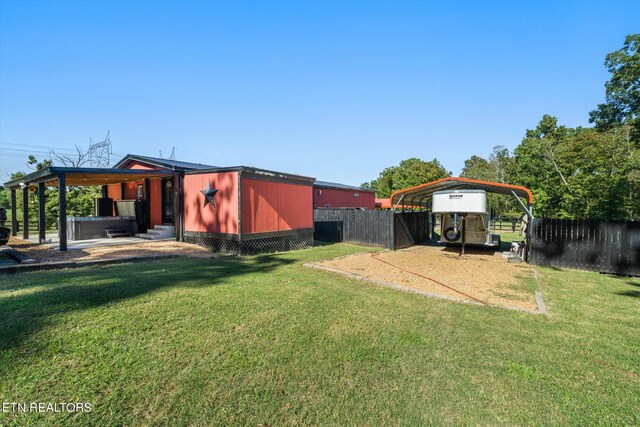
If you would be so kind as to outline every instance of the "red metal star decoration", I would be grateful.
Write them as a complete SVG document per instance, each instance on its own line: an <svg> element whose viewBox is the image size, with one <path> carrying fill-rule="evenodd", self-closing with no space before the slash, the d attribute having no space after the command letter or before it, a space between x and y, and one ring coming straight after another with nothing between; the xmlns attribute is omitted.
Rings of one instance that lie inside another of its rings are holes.
<svg viewBox="0 0 640 427"><path fill-rule="evenodd" d="M211 204L211 206L215 208L215 204L214 199L215 196L218 191L218 189L212 188L209 179L207 182L207 188L199 191L204 195L204 199L205 197L203 208L207 206L207 204Z"/></svg>

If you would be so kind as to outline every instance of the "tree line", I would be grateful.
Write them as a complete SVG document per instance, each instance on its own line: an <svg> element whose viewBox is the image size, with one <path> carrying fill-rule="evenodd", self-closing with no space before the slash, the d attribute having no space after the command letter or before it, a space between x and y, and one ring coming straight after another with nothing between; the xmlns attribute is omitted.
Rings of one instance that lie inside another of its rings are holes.
<svg viewBox="0 0 640 427"><path fill-rule="evenodd" d="M623 48L606 55L605 64L611 78L605 83L605 101L589 113L589 121L594 126L572 128L562 125L551 115L544 115L535 128L526 130L523 139L512 151L502 146L495 146L486 157L476 154L465 160L461 176L469 178L520 185L530 188L534 195L536 216L555 218L580 219L640 220L640 33L626 36ZM361 185L376 191L376 197L386 198L394 191L452 175L436 159L426 162L415 157L383 170L376 179ZM517 201L510 197L488 194L488 204L499 216L514 217L521 215Z"/></svg>

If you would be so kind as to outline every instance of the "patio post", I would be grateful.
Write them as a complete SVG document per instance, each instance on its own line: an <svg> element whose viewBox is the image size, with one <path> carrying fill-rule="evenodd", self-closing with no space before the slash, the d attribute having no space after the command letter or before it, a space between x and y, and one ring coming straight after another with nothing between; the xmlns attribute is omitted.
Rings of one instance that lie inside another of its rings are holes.
<svg viewBox="0 0 640 427"><path fill-rule="evenodd" d="M67 229L66 206L66 176L62 174L58 176L58 187L59 209L59 251L67 251Z"/></svg>
<svg viewBox="0 0 640 427"><path fill-rule="evenodd" d="M151 228L150 220L151 210L151 194L150 179L145 177L144 182L145 214L145 226L147 230Z"/></svg>
<svg viewBox="0 0 640 427"><path fill-rule="evenodd" d="M27 185L23 189L23 239L25 240L29 239L29 234L28 213L28 198L29 190Z"/></svg>
<svg viewBox="0 0 640 427"><path fill-rule="evenodd" d="M101 197L103 198L107 198L108 196L108 186L106 185L102 185L101 188Z"/></svg>
<svg viewBox="0 0 640 427"><path fill-rule="evenodd" d="M45 209L45 203L46 199L45 192L45 184L46 183L42 182L38 184L38 195L39 217L39 224L38 228L39 234L39 242L42 243L46 240L46 232Z"/></svg>
<svg viewBox="0 0 640 427"><path fill-rule="evenodd" d="M11 189L11 212L12 216L11 223L12 230L11 232L12 236L16 236L17 235L18 227L17 208L17 204L16 189Z"/></svg>

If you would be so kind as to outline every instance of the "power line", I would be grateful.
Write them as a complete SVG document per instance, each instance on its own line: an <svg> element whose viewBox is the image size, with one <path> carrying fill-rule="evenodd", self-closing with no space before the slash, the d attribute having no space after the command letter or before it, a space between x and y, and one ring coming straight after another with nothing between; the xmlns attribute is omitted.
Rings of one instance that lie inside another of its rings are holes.
<svg viewBox="0 0 640 427"><path fill-rule="evenodd" d="M5 128L0 127L0 130L2 130L14 133L22 134L31 135L49 138L62 139L71 141L84 142L86 141L75 138L64 137L45 134L39 133L21 131L17 131Z"/></svg>
<svg viewBox="0 0 640 427"><path fill-rule="evenodd" d="M23 154L13 153L6 153L1 156L6 157L12 157L21 158L26 160L25 156Z"/></svg>
<svg viewBox="0 0 640 427"><path fill-rule="evenodd" d="M35 153L48 154L49 152L50 151L34 150L28 150L12 148L8 148L0 147L0 150L4 151L8 151L11 152L11 151L16 152Z"/></svg>
<svg viewBox="0 0 640 427"><path fill-rule="evenodd" d="M0 141L0 148L5 148L4 146L8 146L10 147L5 147L8 149L17 149L13 147L28 147L41 148L45 148L49 150L53 150L69 152L70 153L75 152L75 150L68 148L55 148L51 146L47 146L32 144L9 143L2 141Z"/></svg>
<svg viewBox="0 0 640 427"><path fill-rule="evenodd" d="M18 150L18 148L12 148L15 147L22 147L26 146L28 147L45 148L49 150L53 150L61 152L76 153L76 149L66 148L57 148L52 146L48 146L32 144L11 143L4 141L0 141L0 149L14 150ZM126 155L121 153L111 152L112 155L120 157L124 157ZM27 150L30 151L44 153L44 151L40 150ZM2 147L4 146L12 146L10 147Z"/></svg>

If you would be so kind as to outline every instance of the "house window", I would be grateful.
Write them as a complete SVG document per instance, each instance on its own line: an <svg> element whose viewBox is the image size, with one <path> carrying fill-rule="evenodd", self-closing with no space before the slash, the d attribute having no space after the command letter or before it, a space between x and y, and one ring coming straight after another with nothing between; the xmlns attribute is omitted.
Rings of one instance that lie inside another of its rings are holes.
<svg viewBox="0 0 640 427"><path fill-rule="evenodd" d="M355 197L359 197L359 193L358 192L354 192L353 196Z"/></svg>
<svg viewBox="0 0 640 427"><path fill-rule="evenodd" d="M137 186L137 198L139 199L143 199L144 197L144 191L142 183Z"/></svg>

